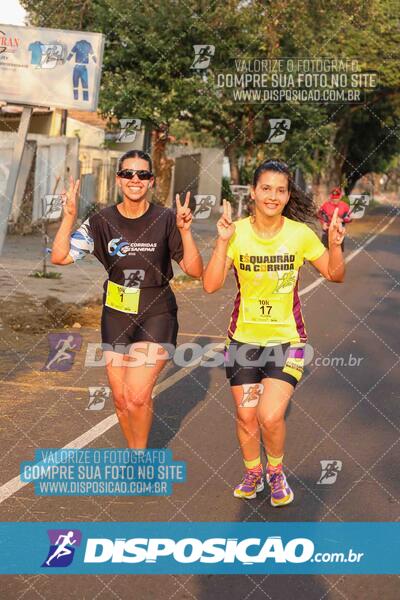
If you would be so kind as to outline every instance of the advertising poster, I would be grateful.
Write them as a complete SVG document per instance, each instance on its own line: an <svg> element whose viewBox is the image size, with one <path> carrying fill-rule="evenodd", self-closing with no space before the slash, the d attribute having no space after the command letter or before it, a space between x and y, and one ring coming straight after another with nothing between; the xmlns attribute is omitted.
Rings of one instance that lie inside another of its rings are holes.
<svg viewBox="0 0 400 600"><path fill-rule="evenodd" d="M11 103L76 109L90 111L96 110L98 102L98 92L100 81L104 38L98 33L73 31L25 27L0 24L0 99Z"/></svg>
<svg viewBox="0 0 400 600"><path fill-rule="evenodd" d="M32 600L396 600L399 596L400 525L399 518L399 358L400 24L398 3L386 0L319 3L306 0L203 2L163 0L153 3L107 0L67 2L13 2L25 11L24 23L0 25L0 98L6 103L49 108L54 122L63 111L64 128L44 133L45 111L34 111L10 221L0 262L0 598ZM0 111L0 163L11 151L8 107ZM40 187L41 217L32 198Z"/></svg>

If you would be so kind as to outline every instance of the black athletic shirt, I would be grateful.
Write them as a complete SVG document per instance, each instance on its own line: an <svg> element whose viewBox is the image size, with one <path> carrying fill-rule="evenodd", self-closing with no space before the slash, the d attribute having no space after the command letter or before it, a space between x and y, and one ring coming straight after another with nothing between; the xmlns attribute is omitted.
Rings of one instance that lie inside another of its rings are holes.
<svg viewBox="0 0 400 600"><path fill-rule="evenodd" d="M171 258L179 263L183 257L183 248L181 236L176 224L176 217L171 209L150 203L148 210L138 218L128 218L123 216L115 205L103 209L86 220L71 236L70 256L76 261L91 253L103 264L108 273L108 279L117 284L140 288L139 314L157 314L177 309L175 297L169 285L169 281L173 276ZM106 280L103 288L106 290Z"/></svg>

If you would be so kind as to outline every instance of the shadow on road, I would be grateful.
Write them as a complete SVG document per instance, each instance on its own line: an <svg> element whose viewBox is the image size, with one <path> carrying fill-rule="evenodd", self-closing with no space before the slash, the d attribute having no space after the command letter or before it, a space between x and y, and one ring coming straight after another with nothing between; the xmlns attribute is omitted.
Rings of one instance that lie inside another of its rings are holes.
<svg viewBox="0 0 400 600"><path fill-rule="evenodd" d="M160 394L155 401L154 406L154 416L153 425L149 440L149 448L167 447L178 433L184 420L191 411L206 397L210 379L209 374L209 369L202 369L201 384L200 386L194 371L182 380ZM209 337L198 337L193 342L203 346L213 341ZM180 369L174 366L168 373L169 376Z"/></svg>

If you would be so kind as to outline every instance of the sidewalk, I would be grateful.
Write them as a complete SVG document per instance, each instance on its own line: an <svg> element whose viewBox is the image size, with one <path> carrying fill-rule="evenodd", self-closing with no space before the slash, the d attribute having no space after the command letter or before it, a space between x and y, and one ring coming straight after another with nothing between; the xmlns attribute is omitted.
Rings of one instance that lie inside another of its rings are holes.
<svg viewBox="0 0 400 600"><path fill-rule="evenodd" d="M42 279L28 276L33 272L42 270L43 254L41 233L29 235L7 235L2 256L0 256L0 297L5 298L19 294L28 294L33 298L42 300L50 296L55 296L63 302L79 303L101 299L102 295L102 285L106 277L106 271L96 258L89 256L75 264L64 267L50 264L50 256L47 260L48 271L61 273L62 277L58 279ZM194 222L193 233L196 242L205 262L209 259L216 234L216 225L217 215L207 220ZM174 275L178 276L184 274L178 265L173 261ZM50 235L53 239L56 230L55 225L50 230Z"/></svg>

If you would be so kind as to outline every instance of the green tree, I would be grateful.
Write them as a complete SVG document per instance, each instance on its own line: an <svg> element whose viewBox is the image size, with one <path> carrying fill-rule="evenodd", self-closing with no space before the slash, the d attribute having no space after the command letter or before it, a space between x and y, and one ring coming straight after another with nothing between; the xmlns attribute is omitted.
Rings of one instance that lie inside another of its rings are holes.
<svg viewBox="0 0 400 600"><path fill-rule="evenodd" d="M344 0L339 4L309 0L227 0L223 2L214 0L159 0L155 2L134 2L130 0L66 0L66 9L60 12L58 0L21 0L34 25L100 31L105 34L106 40L99 109L111 117L136 116L153 124L153 155L161 200L165 201L170 185L172 161L167 158L166 148L172 131L177 136L183 135L196 142L200 140L223 147L230 161L233 181L240 184L241 172L246 179L255 164L267 156L281 156L310 175L315 183L337 184L345 179L348 192L360 176L371 170L384 169L400 150L397 124L399 116L399 74L397 63L400 34L397 0ZM363 69L378 71L379 87L366 94L365 102L357 105L305 104L287 102L283 104L240 104L230 99L215 86L215 74L230 66L230 59L253 57L335 57L358 59ZM284 117L292 119L292 127L283 145L266 144L270 117ZM215 45L215 52L206 75L192 70L194 43Z"/></svg>

